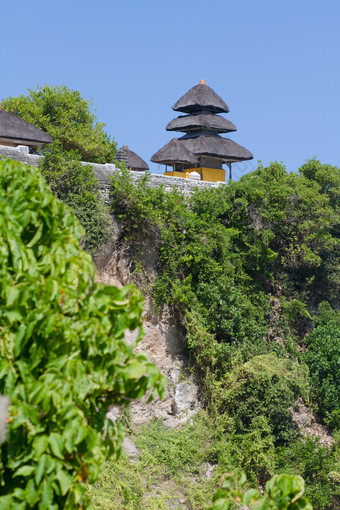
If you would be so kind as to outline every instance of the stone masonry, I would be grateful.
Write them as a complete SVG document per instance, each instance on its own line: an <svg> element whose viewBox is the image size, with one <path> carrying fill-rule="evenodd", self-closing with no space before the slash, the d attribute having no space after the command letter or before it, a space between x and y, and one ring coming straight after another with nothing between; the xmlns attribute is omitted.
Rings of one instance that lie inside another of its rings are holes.
<svg viewBox="0 0 340 510"><path fill-rule="evenodd" d="M188 179L162 175L158 174L151 174L149 183L150 187L156 187L164 184L165 191L169 191L175 187L187 194L197 188L202 189L219 186L224 183L218 183L199 181L193 181ZM105 202L109 202L110 178L114 173L120 170L113 164L98 164L82 162L83 165L91 165L95 175L99 182L100 192ZM41 156L29 154L29 149L25 146L12 147L0 145L0 155L23 163L32 165L38 167ZM144 175L144 172L130 171L133 181L136 181Z"/></svg>

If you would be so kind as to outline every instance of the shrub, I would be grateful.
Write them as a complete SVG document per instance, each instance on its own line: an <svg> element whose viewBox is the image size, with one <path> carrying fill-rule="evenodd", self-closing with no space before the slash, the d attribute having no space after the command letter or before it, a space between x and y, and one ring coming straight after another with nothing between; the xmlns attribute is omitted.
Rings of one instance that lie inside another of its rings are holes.
<svg viewBox="0 0 340 510"><path fill-rule="evenodd" d="M317 405L317 409L324 417L327 423L333 428L340 428L340 312L335 312L325 303L321 303L318 314L314 319L316 326L306 338L307 348L303 358L310 370L310 376L314 399Z"/></svg>
<svg viewBox="0 0 340 510"><path fill-rule="evenodd" d="M98 182L90 165L83 165L80 160L80 155L73 151L68 152L62 151L59 144L54 144L45 155L40 162L40 171L45 178L54 195L72 208L74 213L86 231L85 250L93 254L102 245L110 239L109 218L109 211L102 201L99 190Z"/></svg>
<svg viewBox="0 0 340 510"><path fill-rule="evenodd" d="M221 411L226 412L236 420L238 432L247 431L254 417L263 416L267 418L269 425L277 443L285 443L294 435L289 408L300 394L304 396L308 393L308 384L306 371L297 363L287 359L280 359L272 354L268 354L255 357L248 362L240 366L236 366L232 372L226 376L223 386L220 391L221 399Z"/></svg>
<svg viewBox="0 0 340 510"><path fill-rule="evenodd" d="M335 477L340 475L335 470L339 471L339 449L336 444L331 448L321 445L318 439L309 438L301 439L282 448L277 448L276 461L276 471L287 472L291 474L300 474L304 479L306 483L306 495L317 509L322 510L333 510L339 507L339 480ZM336 475L334 478L332 474Z"/></svg>
<svg viewBox="0 0 340 510"><path fill-rule="evenodd" d="M245 474L238 470L224 474L221 480L220 486L213 498L213 505L212 510L228 510L234 508L239 508L245 510L312 510L312 506L309 502L307 498L303 496L304 492L304 480L299 476L293 476L284 474L280 475L275 475L271 480L266 483L264 495L257 489L245 490L246 478Z"/></svg>
<svg viewBox="0 0 340 510"><path fill-rule="evenodd" d="M7 444L1 445L0 484L0 508L8 510L31 508L55 510L59 508L83 508L87 503L83 481L93 482L97 479L102 463L110 454L118 452L122 438L122 427L105 421L106 411L110 404L127 405L130 400L141 397L147 390L162 395L164 388L164 379L156 368L141 354L134 355L133 347L125 344L124 330L138 328L140 339L142 334L141 326L142 300L139 292L131 286L120 289L96 283L94 267L89 256L80 249L79 242L84 233L76 218L64 204L54 197L36 169L11 161L0 161L0 335L0 393L8 395L11 401Z"/></svg>

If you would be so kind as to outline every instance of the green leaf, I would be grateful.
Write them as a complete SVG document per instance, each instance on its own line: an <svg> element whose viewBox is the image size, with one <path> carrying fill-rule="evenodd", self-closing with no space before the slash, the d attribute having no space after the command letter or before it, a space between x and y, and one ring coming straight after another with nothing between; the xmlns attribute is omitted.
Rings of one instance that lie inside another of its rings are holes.
<svg viewBox="0 0 340 510"><path fill-rule="evenodd" d="M39 510L47 510L52 502L53 496L53 492L47 480L46 479L43 483L41 498L38 506Z"/></svg>
<svg viewBox="0 0 340 510"><path fill-rule="evenodd" d="M48 440L50 445L50 448L53 454L57 457L61 459L65 458L64 457L63 452L64 440L62 436L56 433L52 433L54 434L51 434Z"/></svg>
<svg viewBox="0 0 340 510"><path fill-rule="evenodd" d="M0 510L7 510L10 508L10 504L12 500L12 496L10 495L0 496Z"/></svg>
<svg viewBox="0 0 340 510"><path fill-rule="evenodd" d="M254 489L249 489L251 490L246 491L243 497L243 502L245 505L249 505L254 503L256 499L258 499L261 495L261 494L258 490Z"/></svg>
<svg viewBox="0 0 340 510"><path fill-rule="evenodd" d="M72 485L72 479L65 471L59 470L56 474L56 478L58 481L60 486L61 494L64 496L69 490Z"/></svg>
<svg viewBox="0 0 340 510"><path fill-rule="evenodd" d="M48 446L48 436L44 435L35 437L33 442L34 456L34 457L39 459L46 450L47 450Z"/></svg>
<svg viewBox="0 0 340 510"><path fill-rule="evenodd" d="M38 462L35 473L35 482L38 487L43 477L47 471L49 462L50 459L49 459L48 455L42 455Z"/></svg>
<svg viewBox="0 0 340 510"><path fill-rule="evenodd" d="M31 475L34 472L35 468L36 467L32 466L31 466L28 465L20 467L18 470L17 469L13 475L14 477L21 476L27 477Z"/></svg>
<svg viewBox="0 0 340 510"><path fill-rule="evenodd" d="M40 495L38 489L37 491L33 479L31 479L27 484L25 492L27 501L32 508L38 500Z"/></svg>
<svg viewBox="0 0 340 510"><path fill-rule="evenodd" d="M5 291L6 301L6 305L9 306L15 303L19 295L19 289L16 287L10 286L6 286Z"/></svg>
<svg viewBox="0 0 340 510"><path fill-rule="evenodd" d="M230 506L230 502L225 498L223 498L223 497L213 501L213 509L211 510L229 510Z"/></svg>

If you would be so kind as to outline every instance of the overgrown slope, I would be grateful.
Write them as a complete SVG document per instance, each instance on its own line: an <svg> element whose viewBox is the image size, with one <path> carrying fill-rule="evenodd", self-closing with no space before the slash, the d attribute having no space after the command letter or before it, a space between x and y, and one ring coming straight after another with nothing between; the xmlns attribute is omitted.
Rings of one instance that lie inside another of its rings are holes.
<svg viewBox="0 0 340 510"><path fill-rule="evenodd" d="M196 192L187 197L175 190L168 194L161 188L148 188L147 177L134 184L125 172L113 178L112 211L123 225L121 241L130 245L131 263L136 272L143 274L143 239L152 239L159 251L159 263L152 287L153 298L158 307L167 302L173 309L186 337L185 348L199 379L204 385L207 411L213 424L216 442L212 462L224 468L242 467L253 482L262 483L275 472L290 471L303 474L309 487L309 495L317 508L336 508L338 490L336 473L339 469L336 446L327 449L315 440L302 440L292 418L291 410L297 401L304 401L336 435L339 427L339 312L337 312L340 282L339 243L340 224L339 207L339 169L312 160L302 167L299 173L288 174L282 165L275 163L266 168L260 166L256 171L229 185Z"/></svg>

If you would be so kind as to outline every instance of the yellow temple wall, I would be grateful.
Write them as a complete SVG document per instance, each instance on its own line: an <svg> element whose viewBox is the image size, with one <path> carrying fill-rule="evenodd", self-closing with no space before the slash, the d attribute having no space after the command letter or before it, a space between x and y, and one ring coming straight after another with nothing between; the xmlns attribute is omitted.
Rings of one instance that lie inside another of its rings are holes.
<svg viewBox="0 0 340 510"><path fill-rule="evenodd" d="M225 182L225 169L217 169L202 167L202 181L211 182ZM164 172L164 175L185 178L187 172L192 172L194 171L201 174L201 167L191 168L183 172L174 171Z"/></svg>
<svg viewBox="0 0 340 510"><path fill-rule="evenodd" d="M186 176L185 172L173 171L167 171L169 172L164 172L164 175L169 176L184 178L186 177ZM190 171L192 171L191 168Z"/></svg>

